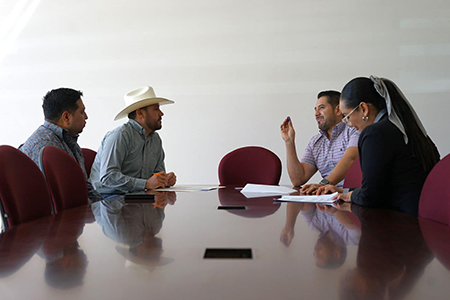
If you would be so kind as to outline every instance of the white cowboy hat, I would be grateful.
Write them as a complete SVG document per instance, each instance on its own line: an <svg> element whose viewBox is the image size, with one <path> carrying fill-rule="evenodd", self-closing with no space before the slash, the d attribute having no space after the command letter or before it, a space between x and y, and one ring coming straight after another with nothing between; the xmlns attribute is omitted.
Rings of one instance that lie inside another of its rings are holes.
<svg viewBox="0 0 450 300"><path fill-rule="evenodd" d="M148 86L145 86L129 92L124 96L125 103L126 107L119 112L114 119L115 121L127 116L131 112L136 110L150 105L159 103L161 105L174 103L174 101L163 98L156 97L155 93L152 87Z"/></svg>

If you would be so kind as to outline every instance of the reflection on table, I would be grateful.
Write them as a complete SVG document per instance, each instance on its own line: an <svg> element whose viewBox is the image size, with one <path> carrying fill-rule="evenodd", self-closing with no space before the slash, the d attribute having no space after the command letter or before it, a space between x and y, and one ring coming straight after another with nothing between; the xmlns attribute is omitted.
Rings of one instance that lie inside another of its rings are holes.
<svg viewBox="0 0 450 300"><path fill-rule="evenodd" d="M149 202L148 200L134 201L128 204L123 197L110 198L104 201L92 204L92 210L97 222L101 227L106 236L117 242L116 251L127 260L127 266L131 267L144 268L150 270L156 265L166 265L174 260L170 258L161 257L163 251L161 238L155 236L161 229L165 215L163 210L168 203L174 205L177 195L173 192L156 193L154 201Z"/></svg>
<svg viewBox="0 0 450 300"><path fill-rule="evenodd" d="M174 194L160 193L152 201L128 202L121 197L113 198L88 206L67 210L59 214L19 226L0 235L0 290L2 299L139 299L151 297L157 299L409 299L446 299L450 292L449 251L450 242L448 228L439 224L391 211L371 209L350 205L344 211L320 205L276 203L270 198L246 198L231 187L218 191L181 193ZM253 259L203 259L206 248L252 249ZM239 212L217 209L221 206L246 206Z"/></svg>
<svg viewBox="0 0 450 300"><path fill-rule="evenodd" d="M294 228L298 215L301 214L308 227L319 233L314 249L314 256L317 266L323 268L338 268L345 262L347 255L347 245L358 245L361 234L361 228L359 220L347 211L341 211L331 206L319 204L305 203L286 203L286 222L280 236L281 242L289 247L294 237Z"/></svg>

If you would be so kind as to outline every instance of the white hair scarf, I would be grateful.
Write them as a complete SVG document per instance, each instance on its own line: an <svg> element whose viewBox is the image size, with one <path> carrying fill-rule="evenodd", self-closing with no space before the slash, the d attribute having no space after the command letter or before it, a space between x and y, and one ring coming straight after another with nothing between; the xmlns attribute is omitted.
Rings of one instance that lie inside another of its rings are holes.
<svg viewBox="0 0 450 300"><path fill-rule="evenodd" d="M404 139L406 145L408 142L408 137L405 130L404 126L398 116L392 104L390 96L387 88L384 82L386 79L371 75L370 78L374 84L376 91L385 99L389 120L391 122L402 132ZM415 111L400 89L398 88L396 84L391 81L392 85L396 88L398 92L410 109L412 113L417 124L425 136L427 136L427 133L425 129Z"/></svg>

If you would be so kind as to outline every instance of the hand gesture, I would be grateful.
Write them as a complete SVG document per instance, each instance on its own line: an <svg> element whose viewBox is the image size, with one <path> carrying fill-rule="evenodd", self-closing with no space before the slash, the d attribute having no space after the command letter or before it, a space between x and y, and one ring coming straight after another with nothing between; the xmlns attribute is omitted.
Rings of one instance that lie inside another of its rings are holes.
<svg viewBox="0 0 450 300"><path fill-rule="evenodd" d="M345 202L351 202L351 198L352 192L348 192L350 193L340 193L338 194L333 197L332 196L332 200L341 200Z"/></svg>
<svg viewBox="0 0 450 300"><path fill-rule="evenodd" d="M167 186L168 184L167 176L165 172L158 172L160 173L156 173L147 180L145 187L146 189L150 189L163 188Z"/></svg>
<svg viewBox="0 0 450 300"><path fill-rule="evenodd" d="M281 129L281 136L285 142L288 142L293 143L295 139L295 131L293 127L292 120L290 117L287 117L284 121L280 127Z"/></svg>
<svg viewBox="0 0 450 300"><path fill-rule="evenodd" d="M306 184L308 185L304 185L301 189L301 193L309 195L311 194L315 194L318 189L324 186L320 184Z"/></svg>
<svg viewBox="0 0 450 300"><path fill-rule="evenodd" d="M175 174L173 173L175 172L171 172L167 174L168 187L169 186L174 186L176 183L177 178Z"/></svg>
<svg viewBox="0 0 450 300"><path fill-rule="evenodd" d="M337 192L343 193L343 189L342 189L330 184L327 185L322 185L317 189L316 194L319 195L331 194Z"/></svg>

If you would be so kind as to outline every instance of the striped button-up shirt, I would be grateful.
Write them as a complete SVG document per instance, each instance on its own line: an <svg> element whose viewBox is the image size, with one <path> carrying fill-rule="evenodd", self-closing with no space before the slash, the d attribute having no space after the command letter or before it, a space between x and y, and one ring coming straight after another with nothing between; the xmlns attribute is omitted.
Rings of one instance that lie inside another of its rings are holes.
<svg viewBox="0 0 450 300"><path fill-rule="evenodd" d="M327 177L332 171L343 156L346 149L350 147L358 147L359 132L354 128L348 126L342 122L341 122L332 129L332 135L330 139L327 138L327 132L322 130L316 135L312 137L307 146L304 154L301 160L302 163L306 163L316 168L320 173L323 178ZM335 185L342 188L344 180Z"/></svg>

